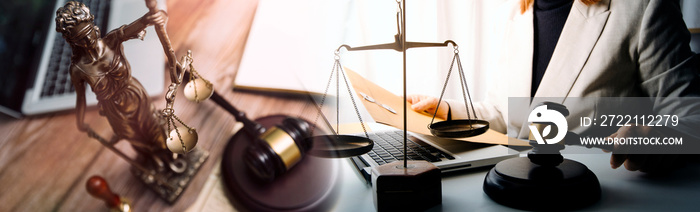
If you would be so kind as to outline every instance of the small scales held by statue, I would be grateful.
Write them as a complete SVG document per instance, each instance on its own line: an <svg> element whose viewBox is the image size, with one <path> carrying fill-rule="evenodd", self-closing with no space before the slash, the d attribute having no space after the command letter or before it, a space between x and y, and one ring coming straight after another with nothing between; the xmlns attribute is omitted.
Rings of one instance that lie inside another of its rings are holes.
<svg viewBox="0 0 700 212"><path fill-rule="evenodd" d="M209 98L213 93L213 85L201 77L194 68L192 55L190 51L178 61L165 29L167 14L161 10L156 10L156 0L146 0L146 5L150 11L142 17L129 24L120 27L107 33L103 37L99 28L93 22L94 17L83 3L72 1L68 2L56 12L56 30L61 33L72 49L73 54L70 67L70 75L72 83L78 95L76 103L76 112L78 129L98 141L131 164L133 174L158 194L162 198L171 203L176 200L189 183L209 154L207 151L195 148L198 136L196 130L186 124L176 116L173 106L178 88L183 82L184 76L188 75L188 82L184 89L184 96L191 101L200 102ZM154 25L168 60L171 83L165 96L167 104L164 110L156 111L141 83L136 79L131 77L131 68L123 52L122 42L132 39L142 39L145 35L145 28ZM97 96L100 116L105 116L115 134L110 140L100 136L84 122L86 106L85 95L86 83ZM130 158L114 146L121 140L127 140L138 154L136 159Z"/></svg>

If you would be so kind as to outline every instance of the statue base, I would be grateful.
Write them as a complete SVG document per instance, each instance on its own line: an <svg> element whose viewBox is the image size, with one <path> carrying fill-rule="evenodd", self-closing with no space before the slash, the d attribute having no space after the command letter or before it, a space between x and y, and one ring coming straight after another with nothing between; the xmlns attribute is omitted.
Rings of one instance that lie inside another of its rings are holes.
<svg viewBox="0 0 700 212"><path fill-rule="evenodd" d="M151 169L151 173L146 173L136 168L132 168L132 172L135 176L163 199L172 205L179 197L203 164L207 159L210 154L206 151L196 147L194 150L184 155L180 155L172 164L166 164L167 167L161 168L161 170Z"/></svg>

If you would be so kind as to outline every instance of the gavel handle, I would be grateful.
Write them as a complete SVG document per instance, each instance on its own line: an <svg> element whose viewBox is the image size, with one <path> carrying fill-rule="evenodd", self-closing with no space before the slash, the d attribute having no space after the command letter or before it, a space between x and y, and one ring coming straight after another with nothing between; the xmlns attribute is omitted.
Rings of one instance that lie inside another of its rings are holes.
<svg viewBox="0 0 700 212"><path fill-rule="evenodd" d="M251 135L253 136L257 136L267 130L260 124L247 118L246 114L240 111L232 105L220 95L215 91L213 91L213 95L209 98L229 113L234 116L236 120L243 123L244 125L243 129ZM183 75L184 75L184 79L183 83L187 83L190 78L191 73L189 71L185 71Z"/></svg>
<svg viewBox="0 0 700 212"><path fill-rule="evenodd" d="M212 100L221 107L232 115L233 115L236 120L244 124L243 130L244 128L251 136L256 136L262 133L266 130L262 125L247 118L245 113L238 110L221 96L215 91L214 91L211 97Z"/></svg>

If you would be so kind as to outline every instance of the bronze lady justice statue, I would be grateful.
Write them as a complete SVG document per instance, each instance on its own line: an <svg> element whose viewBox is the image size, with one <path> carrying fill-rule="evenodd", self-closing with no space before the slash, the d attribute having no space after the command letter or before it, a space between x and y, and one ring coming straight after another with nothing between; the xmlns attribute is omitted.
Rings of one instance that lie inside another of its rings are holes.
<svg viewBox="0 0 700 212"><path fill-rule="evenodd" d="M152 25L164 25L167 19L165 12L161 11L149 13L129 24L112 31L101 37L99 28L93 24L93 16L85 5L79 2L69 1L65 6L58 9L56 13L56 30L61 33L72 48L72 57L70 69L70 75L72 83L77 93L76 110L78 130L95 135L88 125L84 123L86 103L85 99L86 83L90 86L97 96L100 115L106 117L115 134L112 142L125 138L137 151L141 162L146 162L149 168L155 168L159 173L165 168L171 168L166 165L173 161L176 156L165 147L166 136L162 120L151 103L145 90L138 80L131 77L131 68L124 55L122 42L136 38L143 39L146 27Z"/></svg>

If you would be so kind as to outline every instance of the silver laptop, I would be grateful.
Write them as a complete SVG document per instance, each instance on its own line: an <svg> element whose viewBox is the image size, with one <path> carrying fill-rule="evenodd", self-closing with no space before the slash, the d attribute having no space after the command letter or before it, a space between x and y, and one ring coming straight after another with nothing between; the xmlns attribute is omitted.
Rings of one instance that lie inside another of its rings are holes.
<svg viewBox="0 0 700 212"><path fill-rule="evenodd" d="M495 165L500 161L518 156L519 152L506 146L489 144L474 143L451 139L440 138L433 136L408 132L408 152L407 156L409 160L425 160L434 164L444 173ZM357 113L361 116L369 130L368 134L370 139L374 142L373 148L369 153L351 158L353 163L367 183L371 183L371 168L403 159L403 130L395 127L374 122L370 115L361 103L356 104L359 110L354 114L353 103L341 95L342 103L337 107L333 105L336 101L333 96L326 98L323 112L315 124L324 125L330 129L338 123L358 122ZM318 109L320 101L319 96L309 95ZM335 114L335 108L340 108L341 114ZM364 133L352 134L354 135L364 137Z"/></svg>
<svg viewBox="0 0 700 212"><path fill-rule="evenodd" d="M76 94L69 78L68 70L72 51L61 35L55 31L55 11L65 4L65 0L28 1L24 0L3 0L0 15L0 63L4 66L0 72L0 112L16 117L24 115L33 115L75 108ZM150 96L162 94L164 87L165 56L153 27L148 27L144 41L132 40L124 42L124 51L132 70L132 76L140 81ZM95 23L100 29L102 35L125 24L130 23L146 14L148 10L143 0L77 0L86 4L95 18ZM96 97L88 87L86 104L94 106L97 102ZM165 0L158 0L158 6L162 8L166 5Z"/></svg>
<svg viewBox="0 0 700 212"><path fill-rule="evenodd" d="M506 159L518 156L519 152L501 145L474 143L450 139L439 138L437 137L408 132L408 152L407 156L409 160L425 160L430 162L437 166L444 173L470 169L494 165L499 162ZM368 125L373 131L369 133L370 139L374 141L374 147L369 153L356 157L351 158L353 163L368 183L371 182L371 168L377 166L399 160L403 160L403 131L394 127L376 123L369 123Z"/></svg>

